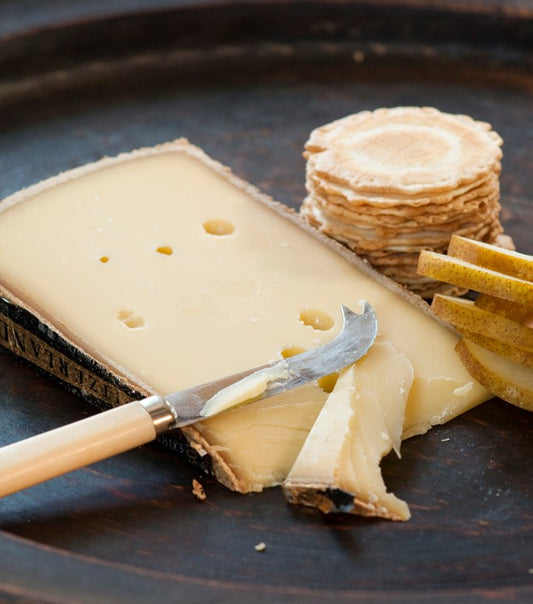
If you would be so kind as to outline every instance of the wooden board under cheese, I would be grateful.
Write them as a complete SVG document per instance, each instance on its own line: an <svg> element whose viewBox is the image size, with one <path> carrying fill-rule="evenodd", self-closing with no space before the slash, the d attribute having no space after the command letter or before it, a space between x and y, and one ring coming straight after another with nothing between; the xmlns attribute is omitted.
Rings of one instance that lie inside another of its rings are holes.
<svg viewBox="0 0 533 604"><path fill-rule="evenodd" d="M453 351L458 338L432 316L426 304L378 274L351 252L308 227L294 212L268 198L184 140L109 158L68 172L17 193L0 203L0 343L98 404L113 405L150 393L175 391L274 360L294 349L311 349L332 339L340 329L340 304L355 308L363 298L376 309L380 326L378 338L389 340L414 366L414 379L406 407L403 438L424 432L435 424L445 422L492 396L471 378ZM328 395L316 384L250 406L230 410L185 430L168 441L210 470L228 487L245 493L283 482Z"/></svg>

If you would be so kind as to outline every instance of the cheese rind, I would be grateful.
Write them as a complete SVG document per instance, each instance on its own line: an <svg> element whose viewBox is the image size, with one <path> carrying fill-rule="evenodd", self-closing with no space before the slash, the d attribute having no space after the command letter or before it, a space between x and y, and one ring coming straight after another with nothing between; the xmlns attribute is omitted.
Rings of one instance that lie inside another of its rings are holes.
<svg viewBox="0 0 533 604"><path fill-rule="evenodd" d="M403 436L424 432L436 421L443 422L490 397L487 391L473 382L453 351L457 336L433 319L428 308L376 273L348 251L306 226L297 215L266 197L183 140L85 166L18 193L0 204L0 295L28 309L78 348L144 393L166 393L187 388L279 359L286 348L312 349L334 339L341 327L340 304L353 305L362 297L370 302L378 315L381 336L391 340L412 362L419 387L409 399ZM210 453L220 480L239 491L257 490L282 481L327 395L315 385L282 398L231 411L231 427L225 413L184 430L192 445ZM252 468L246 438L259 450L271 449L259 469ZM286 421L297 438L276 440L273 434ZM466 396L455 394L470 382L472 386ZM431 401L425 397L427 384L431 384ZM431 354L427 354L421 342L431 344Z"/></svg>

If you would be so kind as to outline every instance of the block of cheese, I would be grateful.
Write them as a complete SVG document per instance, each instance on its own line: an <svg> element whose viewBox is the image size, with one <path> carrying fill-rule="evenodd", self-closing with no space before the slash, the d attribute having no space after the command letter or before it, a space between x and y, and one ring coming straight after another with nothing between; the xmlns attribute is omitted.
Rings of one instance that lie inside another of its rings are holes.
<svg viewBox="0 0 533 604"><path fill-rule="evenodd" d="M404 437L422 433L434 424L444 422L489 398L490 394L471 378L453 351L457 337L433 317L428 307L379 275L349 251L305 225L296 214L262 194L183 139L179 141L110 158L64 173L13 195L0 204L0 297L10 302L6 307L28 310L38 321L24 337L47 337L53 348L63 342L60 363L43 360L40 346L20 346L20 337L0 328L0 341L73 386L75 372L66 363L88 357L94 374L78 390L84 391L100 376L106 383L91 393L92 398L113 403L123 401L123 396L108 397L107 383L122 384L139 394L173 392L281 358L288 350L309 350L333 339L341 327L341 303L353 307L366 298L378 313L380 336L387 339L414 364L415 377L406 408ZM244 493L282 482L327 396L317 384L249 406L233 409L183 430L190 448L211 461L214 473L226 486Z"/></svg>
<svg viewBox="0 0 533 604"><path fill-rule="evenodd" d="M289 502L318 508L325 513L335 511L400 520L409 520L410 513L406 503L387 491L380 470L380 461L393 449L399 454L405 408L414 375L413 366L404 354L399 353L388 340L375 343L366 356L343 371L324 405L283 485L283 491Z"/></svg>

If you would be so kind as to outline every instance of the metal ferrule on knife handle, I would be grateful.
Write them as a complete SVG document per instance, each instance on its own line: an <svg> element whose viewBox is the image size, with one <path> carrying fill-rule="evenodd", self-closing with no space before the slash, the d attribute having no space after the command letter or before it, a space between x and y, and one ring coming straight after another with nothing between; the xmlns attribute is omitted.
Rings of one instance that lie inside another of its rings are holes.
<svg viewBox="0 0 533 604"><path fill-rule="evenodd" d="M171 429L176 422L177 418L176 412L163 396L156 394L139 401L143 407L149 414L153 422L157 435L161 434Z"/></svg>

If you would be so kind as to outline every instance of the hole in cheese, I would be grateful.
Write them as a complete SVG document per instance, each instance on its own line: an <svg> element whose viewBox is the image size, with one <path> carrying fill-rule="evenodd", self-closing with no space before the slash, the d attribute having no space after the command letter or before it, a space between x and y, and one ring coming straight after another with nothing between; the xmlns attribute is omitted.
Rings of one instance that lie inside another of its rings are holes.
<svg viewBox="0 0 533 604"><path fill-rule="evenodd" d="M214 219L203 222L203 227L206 233L217 236L221 236L228 235L234 232L235 228L231 222L221 219Z"/></svg>
<svg viewBox="0 0 533 604"><path fill-rule="evenodd" d="M167 255L169 256L173 254L173 248L165 245L166 246L160 246L156 248L156 252L163 255Z"/></svg>
<svg viewBox="0 0 533 604"><path fill-rule="evenodd" d="M129 329L134 330L142 330L145 326L145 321L141 314L136 313L132 310L128 309L121 309L117 314L117 318L123 325Z"/></svg>
<svg viewBox="0 0 533 604"><path fill-rule="evenodd" d="M339 372L335 372L328 375L322 377L317 380L319 386L323 391L327 393L331 393L334 389L336 384L339 377Z"/></svg>
<svg viewBox="0 0 533 604"><path fill-rule="evenodd" d="M293 346L282 349L280 352L281 356L286 359L301 353L305 352L305 348L297 346Z"/></svg>
<svg viewBox="0 0 533 604"><path fill-rule="evenodd" d="M300 311L299 319L304 325L309 326L316 330L323 331L328 331L333 327L335 322L332 316L327 313L327 312L316 309L307 309L301 312Z"/></svg>

